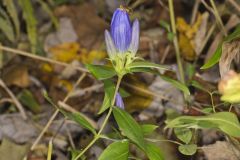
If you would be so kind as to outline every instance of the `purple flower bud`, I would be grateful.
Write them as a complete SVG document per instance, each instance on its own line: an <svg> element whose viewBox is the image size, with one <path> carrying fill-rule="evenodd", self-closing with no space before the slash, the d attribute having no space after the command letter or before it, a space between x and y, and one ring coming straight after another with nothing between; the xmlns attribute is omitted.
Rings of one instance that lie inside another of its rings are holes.
<svg viewBox="0 0 240 160"><path fill-rule="evenodd" d="M113 58L115 54L120 53L125 53L129 51L130 52L135 55L138 49L139 43L139 31L140 33L139 25L139 21L135 20L132 26L131 25L130 19L128 13L124 8L120 7L114 13L112 18L111 27L111 34L107 31L105 31L105 38L107 49L108 54L110 58Z"/></svg>
<svg viewBox="0 0 240 160"><path fill-rule="evenodd" d="M119 52L123 53L127 51L131 42L132 35L132 31L131 27L130 20L129 16L126 10L119 8L114 13L113 18L112 16L111 29L111 33L115 46L118 50Z"/></svg>
<svg viewBox="0 0 240 160"><path fill-rule="evenodd" d="M129 51L135 55L137 52L139 45L139 35L140 31L139 22L137 19L133 22L132 31L132 35L131 42L129 47Z"/></svg>
<svg viewBox="0 0 240 160"><path fill-rule="evenodd" d="M116 106L122 109L126 108L124 106L123 100L120 94L118 92L116 95Z"/></svg>

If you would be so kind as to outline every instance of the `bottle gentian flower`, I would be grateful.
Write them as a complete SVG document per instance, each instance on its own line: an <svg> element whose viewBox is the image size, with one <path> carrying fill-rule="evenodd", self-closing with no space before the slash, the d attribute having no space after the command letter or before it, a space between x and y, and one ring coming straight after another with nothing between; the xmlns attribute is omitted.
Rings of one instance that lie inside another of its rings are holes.
<svg viewBox="0 0 240 160"><path fill-rule="evenodd" d="M116 95L116 106L122 109L126 108L124 106L123 100L120 94L118 92Z"/></svg>
<svg viewBox="0 0 240 160"><path fill-rule="evenodd" d="M139 22L136 18L136 21L135 19L132 25L131 24L128 12L124 7L120 6L120 8L116 9L116 10L113 15L111 23L111 31L110 33L107 29L105 32L105 38L107 50L108 55L111 60L115 60L116 56L119 55L124 55L127 53L129 53L134 57L138 49L139 43Z"/></svg>

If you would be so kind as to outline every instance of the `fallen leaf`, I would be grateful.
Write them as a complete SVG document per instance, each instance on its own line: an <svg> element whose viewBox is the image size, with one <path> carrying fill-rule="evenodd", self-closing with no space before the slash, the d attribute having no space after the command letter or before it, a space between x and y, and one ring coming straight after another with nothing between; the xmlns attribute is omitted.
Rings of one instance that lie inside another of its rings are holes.
<svg viewBox="0 0 240 160"><path fill-rule="evenodd" d="M27 152L30 146L28 144L22 145L18 145L6 139L3 139L3 140L0 147L0 160L18 160L23 159Z"/></svg>
<svg viewBox="0 0 240 160"><path fill-rule="evenodd" d="M28 71L27 67L26 67L22 65L13 65L15 66L11 66L5 69L3 73L3 77L2 75L4 81L8 86L13 85L15 85L22 88L28 87L30 83Z"/></svg>
<svg viewBox="0 0 240 160"><path fill-rule="evenodd" d="M193 61L191 60L194 60L196 58L195 45L194 39L199 28L202 22L202 15L200 14L198 14L198 17L195 23L192 25L187 24L187 23L183 18L179 17L177 19L177 29L179 32L179 45L181 52L182 56L187 60Z"/></svg>
<svg viewBox="0 0 240 160"><path fill-rule="evenodd" d="M219 68L221 77L222 77L230 70L233 59L236 63L237 64L239 64L240 58L240 39L237 40L235 40L231 42L225 43L223 44L223 48L221 57L219 63Z"/></svg>
<svg viewBox="0 0 240 160"><path fill-rule="evenodd" d="M27 121L23 120L20 114L5 114L1 116L0 117L0 139L7 138L17 143L25 143L32 139L33 138L38 134L38 131L33 124L29 121ZM2 157L1 155L0 157Z"/></svg>
<svg viewBox="0 0 240 160"><path fill-rule="evenodd" d="M50 51L52 58L53 56L53 59L64 62L70 62L74 60L75 59L79 59L79 55L78 53L80 49L80 47L78 43L74 42L70 43L64 43L53 47L49 49L49 53Z"/></svg>
<svg viewBox="0 0 240 160"><path fill-rule="evenodd" d="M208 160L238 160L240 156L240 152L239 151L235 146L228 142L224 141L218 141L215 143L210 145L204 146L202 148L203 151Z"/></svg>

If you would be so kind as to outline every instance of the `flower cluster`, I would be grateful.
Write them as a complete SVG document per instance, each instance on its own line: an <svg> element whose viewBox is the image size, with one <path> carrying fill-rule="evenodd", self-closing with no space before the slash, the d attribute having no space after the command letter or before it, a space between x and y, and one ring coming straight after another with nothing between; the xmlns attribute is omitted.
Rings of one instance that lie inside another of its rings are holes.
<svg viewBox="0 0 240 160"><path fill-rule="evenodd" d="M107 29L105 32L105 40L108 54L110 59L113 63L115 69L119 74L126 66L126 65L132 62L135 56L139 46L139 33L140 31L139 26L139 22L136 18L136 21L135 19L132 25L131 24L128 12L125 8L121 6L120 8L116 9L116 11L114 12L111 24L111 31L110 33Z"/></svg>

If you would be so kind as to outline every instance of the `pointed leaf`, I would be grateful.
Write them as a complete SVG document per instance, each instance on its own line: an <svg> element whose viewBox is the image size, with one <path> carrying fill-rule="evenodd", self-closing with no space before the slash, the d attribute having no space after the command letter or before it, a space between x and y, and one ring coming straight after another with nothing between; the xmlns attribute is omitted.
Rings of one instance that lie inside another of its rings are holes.
<svg viewBox="0 0 240 160"><path fill-rule="evenodd" d="M103 152L98 159L99 160L128 160L129 150L129 142L125 140L124 141L116 142L113 143L108 146Z"/></svg>
<svg viewBox="0 0 240 160"><path fill-rule="evenodd" d="M185 94L190 95L190 92L187 86L180 82L171 78L161 75L160 76L161 78L166 81L170 83L175 87L180 90L184 92Z"/></svg>
<svg viewBox="0 0 240 160"><path fill-rule="evenodd" d="M218 46L215 52L211 58L200 68L203 69L207 69L211 67L217 63L219 62L217 61L219 61L222 54L222 47L223 43L228 42L229 42L240 37L240 25L238 25L238 26L233 33L232 33L225 38Z"/></svg>
<svg viewBox="0 0 240 160"><path fill-rule="evenodd" d="M162 153L159 147L154 144L152 144L148 143L146 149L147 147L147 149L146 153L149 159L150 160L164 160L163 154Z"/></svg>
<svg viewBox="0 0 240 160"><path fill-rule="evenodd" d="M160 69L169 70L169 68L165 67L167 66L156 64L151 62L145 61L137 61L133 62L128 66L130 70L134 68L153 68Z"/></svg>
<svg viewBox="0 0 240 160"><path fill-rule="evenodd" d="M108 80L104 80L104 91L105 93L103 103L101 107L99 112L97 113L100 114L102 113L111 106L111 103L114 95L115 89L114 83L112 81Z"/></svg>
<svg viewBox="0 0 240 160"><path fill-rule="evenodd" d="M12 19L12 21L14 25L17 37L19 37L20 31L20 26L17 12L16 8L14 4L14 1L12 0L3 0L3 3L6 7L8 12Z"/></svg>
<svg viewBox="0 0 240 160"><path fill-rule="evenodd" d="M0 19L0 29L2 32L3 33L4 33L9 41L13 42L15 41L14 36L15 38L13 29L12 27L10 23L11 22L8 22L5 18L4 20L1 16Z"/></svg>
<svg viewBox="0 0 240 160"><path fill-rule="evenodd" d="M151 134L157 127L158 129L158 126L150 124L143 124L142 126L141 124L142 131L144 135L146 135Z"/></svg>
<svg viewBox="0 0 240 160"><path fill-rule="evenodd" d="M126 136L136 144L143 150L145 151L145 143L143 134L141 128L138 123L134 120L130 114L123 110L116 107L114 107L113 110L114 117L117 122L117 123L119 127Z"/></svg>
<svg viewBox="0 0 240 160"><path fill-rule="evenodd" d="M215 113L210 115L202 116L181 116L171 121L167 122L167 128L177 128L175 127L183 128L181 127L194 128L196 129L201 128L217 128L224 132L225 133L231 136L238 137L240 137L240 125L238 119L236 115L230 112L218 112L220 113Z"/></svg>
<svg viewBox="0 0 240 160"><path fill-rule="evenodd" d="M34 14L34 10L32 5L32 1L26 0L18 0L19 4L21 7L23 11L23 15L26 22L27 28L28 38L31 44L31 49L32 53L36 53L37 41L37 21Z"/></svg>
<svg viewBox="0 0 240 160"><path fill-rule="evenodd" d="M116 74L115 70L111 67L108 66L98 65L87 64L86 66L89 71L99 80L109 79L110 78L116 75Z"/></svg>
<svg viewBox="0 0 240 160"><path fill-rule="evenodd" d="M96 132L93 126L88 121L85 117L85 116L80 113L77 112L73 113L67 112L61 109L59 110L67 117L72 120L76 122L84 128L89 130L94 134L96 134Z"/></svg>

